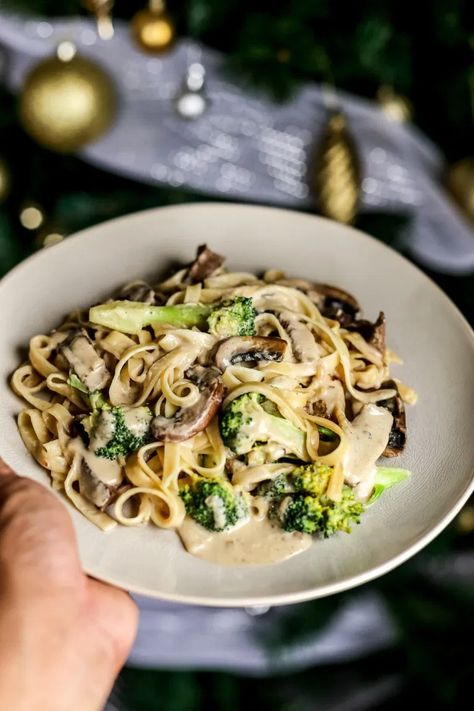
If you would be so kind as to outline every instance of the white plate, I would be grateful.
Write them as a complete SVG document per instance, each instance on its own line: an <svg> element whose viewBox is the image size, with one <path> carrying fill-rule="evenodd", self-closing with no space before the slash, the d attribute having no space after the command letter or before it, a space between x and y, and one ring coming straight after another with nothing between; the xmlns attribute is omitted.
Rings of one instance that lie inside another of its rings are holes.
<svg viewBox="0 0 474 711"><path fill-rule="evenodd" d="M14 469L45 484L49 478L24 449L14 419L22 405L8 388L8 379L30 337L54 327L69 310L92 303L129 279L158 276L172 263L190 261L198 244L206 242L211 248L227 256L227 264L234 270L260 271L274 266L294 275L335 284L353 293L363 305L367 317L373 319L383 309L388 321L388 345L404 357L405 366L395 368L396 374L419 391L419 405L408 409L408 444L403 457L386 463L411 469L411 479L386 493L363 517L351 535L340 534L326 541L317 541L304 553L274 566L224 567L192 557L183 548L176 534L152 527L134 528L118 527L108 534L102 533L70 506L79 542L84 569L93 576L133 591L173 601L220 606L273 605L301 601L335 593L375 578L406 560L434 538L451 520L473 489L474 439L471 428L474 409L474 340L472 331L451 302L427 277L395 252L366 235L321 218L278 209L238 205L201 203L146 211L96 226L24 261L0 282L0 370L0 453Z"/></svg>

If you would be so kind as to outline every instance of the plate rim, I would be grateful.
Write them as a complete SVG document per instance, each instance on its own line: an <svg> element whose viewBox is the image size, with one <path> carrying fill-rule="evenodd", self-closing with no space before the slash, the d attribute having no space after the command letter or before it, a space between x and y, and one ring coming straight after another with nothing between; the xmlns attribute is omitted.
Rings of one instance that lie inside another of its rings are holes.
<svg viewBox="0 0 474 711"><path fill-rule="evenodd" d="M437 524L421 535L406 549L386 562L371 568L355 576L350 576L336 582L298 592L270 595L247 596L219 598L161 592L134 584L127 584L126 589L132 593L166 601L210 607L236 607L275 606L298 603L316 599L339 593L371 581L389 572L412 557L428 544L452 521L474 490L474 463L471 478L453 506ZM317 222L334 226L390 254L392 259L397 259L438 293L464 332L474 353L474 330L458 308L436 282L411 261L392 247L372 236L351 226L341 224L316 214L257 203L251 204L227 201L199 201L147 208L103 221L74 233L58 244L54 245L55 250L70 249L66 246L87 235L93 239L98 228L112 226L118 222L132 221L151 213L161 214L162 211L225 210L229 208L244 209L249 212L283 212L292 217L307 219ZM0 292L4 285L36 261L44 258L44 251L39 250L20 262L0 279ZM107 583L124 589L124 583L112 575L105 575L94 567L81 564L86 574ZM8 455L4 458L8 465ZM68 510L65 502L58 496Z"/></svg>

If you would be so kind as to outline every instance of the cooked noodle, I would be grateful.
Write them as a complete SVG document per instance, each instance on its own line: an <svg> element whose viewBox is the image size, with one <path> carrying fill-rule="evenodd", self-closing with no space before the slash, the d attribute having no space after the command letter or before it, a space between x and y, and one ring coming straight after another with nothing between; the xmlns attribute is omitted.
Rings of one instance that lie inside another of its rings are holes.
<svg viewBox="0 0 474 711"><path fill-rule="evenodd" d="M213 365L217 346L223 341L201 327L175 327L154 322L132 333L93 324L84 312L76 311L54 332L31 337L28 358L12 375L12 388L28 405L18 416L18 427L25 446L41 466L49 470L54 488L62 491L82 514L104 531L116 525L137 526L151 522L162 528L179 528L186 513L180 493L181 483L200 478L229 480L236 489L252 493L259 483L292 470L291 454L268 441L263 449L267 460L258 463L255 452L237 458L223 443L217 414L203 428L178 442L151 436L146 443L109 466L104 479L92 467L100 456L87 460L89 483L91 475L96 498L100 481L106 493L104 506L98 505L82 478L87 446L81 439L81 427L91 410L86 388L82 390L70 379L75 370L64 353L72 335L84 328L97 356L110 376L106 386L99 388L108 407L150 408L154 418L165 423L198 404L202 385L188 373L199 364L204 371ZM280 360L251 359L228 363L219 376L223 394L220 410L246 393L257 393L270 403L275 413L305 434L305 446L299 457L300 464L316 461L333 468L327 494L336 502L341 496L349 453L355 442L350 425L363 406L387 401L399 395L393 381L388 386L390 362L397 362L397 355L367 338L354 317L350 324L328 312L323 292L305 282L286 280L283 272L268 272L261 279L253 274L227 271L221 265L194 283L185 268L152 289L155 304L167 306L188 304L212 306L241 296L250 299L257 312L255 323L257 337L280 339L286 351ZM253 508L262 518L269 505L256 496ZM399 391L405 400L414 402L413 390L400 384ZM128 290L144 288L140 281L127 286Z"/></svg>

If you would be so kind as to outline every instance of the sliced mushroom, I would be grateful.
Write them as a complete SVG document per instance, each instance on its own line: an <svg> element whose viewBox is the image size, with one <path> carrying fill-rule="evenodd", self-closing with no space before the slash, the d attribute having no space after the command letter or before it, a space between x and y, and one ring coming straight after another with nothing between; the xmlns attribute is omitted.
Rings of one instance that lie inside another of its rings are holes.
<svg viewBox="0 0 474 711"><path fill-rule="evenodd" d="M92 450L86 448L80 438L71 439L70 448L80 459L80 466L78 474L79 491L82 496L103 510L119 496L129 485L123 485L124 477L120 463L97 456Z"/></svg>
<svg viewBox="0 0 474 711"><path fill-rule="evenodd" d="M368 343L379 351L383 355L385 352L386 342L385 344L386 334L386 321L384 313L380 312L377 320L373 323L365 319L356 320L352 323L346 326L347 330L359 333L365 340Z"/></svg>
<svg viewBox="0 0 474 711"><path fill-rule="evenodd" d="M382 455L386 457L394 457L399 455L405 447L407 434L405 408L396 383L393 379L382 383L383 388L395 389L397 394L391 398L377 403L378 406L386 408L393 415L393 422L387 446Z"/></svg>
<svg viewBox="0 0 474 711"><path fill-rule="evenodd" d="M257 336L244 336L240 337L236 336L221 341L217 349L215 356L215 362L218 368L223 372L228 366L243 362L276 361L281 361L284 355L287 345L286 341L280 338Z"/></svg>
<svg viewBox="0 0 474 711"><path fill-rule="evenodd" d="M196 258L192 264L188 268L183 279L183 283L192 284L201 282L213 274L224 262L225 258L213 252L204 245L198 247Z"/></svg>
<svg viewBox="0 0 474 711"><path fill-rule="evenodd" d="M89 501L94 504L102 511L103 511L120 496L120 494L130 488L130 484L120 485L108 485L96 477L93 471L84 459L81 461L81 468L79 478L79 484L80 494Z"/></svg>
<svg viewBox="0 0 474 711"><path fill-rule="evenodd" d="M279 316L280 322L285 329L289 336L291 341L293 353L295 358L298 362L307 362L312 363L318 360L320 356L320 351L313 335L306 325L302 323L294 313L290 312L282 312Z"/></svg>
<svg viewBox="0 0 474 711"><path fill-rule="evenodd" d="M60 344L59 349L71 368L89 391L100 390L104 388L109 383L111 376L103 359L97 354L92 341L85 330L81 329L76 329L70 333L66 339Z"/></svg>
<svg viewBox="0 0 474 711"><path fill-rule="evenodd" d="M318 283L312 283L304 279L292 278L284 278L278 280L278 284L291 287L303 292L314 302L324 316L338 321L343 325L350 323L354 320L357 314L360 310L360 306L356 299L349 293L337 287L330 285Z"/></svg>
<svg viewBox="0 0 474 711"><path fill-rule="evenodd" d="M321 399L316 400L316 401L308 403L305 408L307 412L311 415L325 418L329 418L329 414L326 402Z"/></svg>
<svg viewBox="0 0 474 711"><path fill-rule="evenodd" d="M123 286L118 293L118 297L122 300L152 304L155 304L155 292L151 286L145 282L141 281L135 281Z"/></svg>
<svg viewBox="0 0 474 711"><path fill-rule="evenodd" d="M197 385L200 391L200 396L195 404L187 408L179 408L172 419L161 416L155 416L151 422L151 433L156 440L167 442L180 442L188 439L205 429L216 413L224 397L225 388L221 378L221 373L217 368L194 365L185 372L185 377Z"/></svg>
<svg viewBox="0 0 474 711"><path fill-rule="evenodd" d="M314 291L311 296L319 308L324 317L339 321L344 326L352 322L360 310L360 306L356 299L349 293L343 290L333 286L324 284L314 284ZM318 301L315 300L319 297Z"/></svg>

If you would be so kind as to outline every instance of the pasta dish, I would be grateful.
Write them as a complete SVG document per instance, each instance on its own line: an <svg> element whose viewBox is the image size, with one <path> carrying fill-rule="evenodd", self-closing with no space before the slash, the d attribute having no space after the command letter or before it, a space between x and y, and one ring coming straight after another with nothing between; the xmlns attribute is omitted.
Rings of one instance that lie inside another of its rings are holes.
<svg viewBox="0 0 474 711"><path fill-rule="evenodd" d="M151 523L163 529L176 529L189 553L221 563L273 563L306 549L314 538L349 531L384 490L407 477L406 470L377 465L378 458L398 456L406 442L405 403L415 403L415 391L390 376L390 364L402 362L385 343L386 322L382 312L374 322L360 318L360 306L354 296L334 286L288 277L279 270L267 270L262 276L226 270L223 257L201 245L193 262L159 283L130 282L104 302L71 313L55 331L31 337L27 359L12 375L12 388L28 405L18 414L18 426L23 442L39 464L49 471L53 487L62 492L79 511L102 530Z"/></svg>

